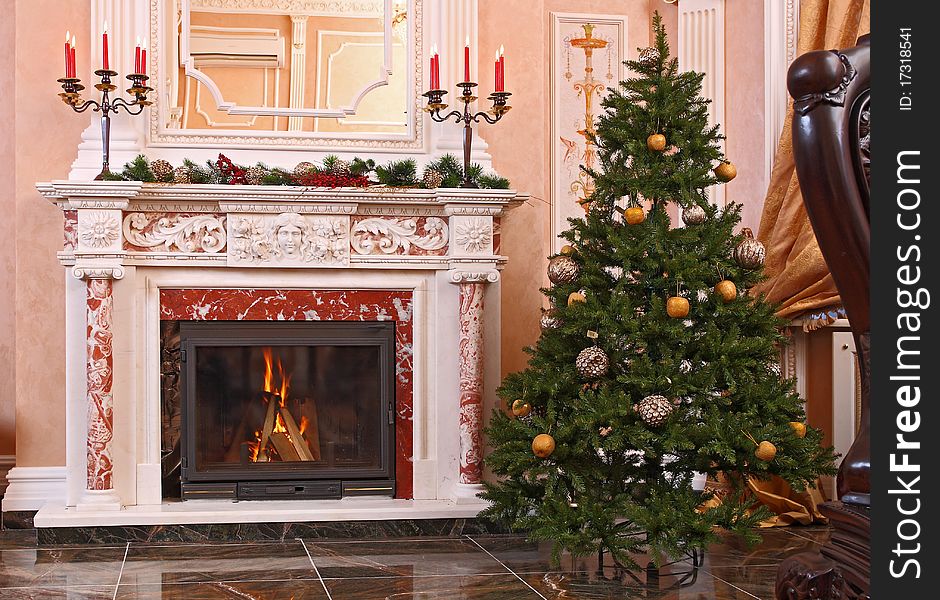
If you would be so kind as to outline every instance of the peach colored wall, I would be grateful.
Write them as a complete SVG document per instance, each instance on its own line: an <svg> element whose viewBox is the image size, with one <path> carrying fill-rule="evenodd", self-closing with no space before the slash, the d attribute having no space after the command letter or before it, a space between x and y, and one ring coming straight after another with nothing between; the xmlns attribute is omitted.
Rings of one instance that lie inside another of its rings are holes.
<svg viewBox="0 0 940 600"><path fill-rule="evenodd" d="M742 225L757 231L764 199L766 194L767 176L764 161L764 72L763 3L751 1L725 4L725 116L726 154L737 167L738 176L727 185L727 199L743 204Z"/></svg>
<svg viewBox="0 0 940 600"><path fill-rule="evenodd" d="M10 175L0 179L0 199L3 203L7 219L0 221L0 302L0 380L5 383L0 389L0 454L13 454L15 450L15 317L15 213L16 195L15 172L9 167L3 170ZM7 8L4 19L0 20L0 98L14 98L15 64L15 20L16 8L15 4ZM2 118L0 122L0 164L13 167L15 163L15 118Z"/></svg>
<svg viewBox="0 0 940 600"><path fill-rule="evenodd" d="M12 98L16 117L15 148L15 215L14 223L16 259L15 296L16 335L15 370L16 426L17 466L63 465L65 461L64 338L64 270L55 257L62 246L62 213L39 195L34 188L36 181L67 178L83 130L89 122L89 117L75 115L58 99L55 79L61 76L63 60L62 44L66 28L75 31L79 41L77 71L83 79L89 78L88 41L89 3L48 0L17 0L15 11L16 90Z"/></svg>
<svg viewBox="0 0 940 600"><path fill-rule="evenodd" d="M482 137L487 141L495 169L512 181L515 188L532 194L528 203L512 211L503 219L502 253L511 258L502 274L502 370L503 374L523 369L528 359L522 348L535 342L539 333L538 319L545 299L538 289L547 284L545 269L550 248L550 100L548 96L550 60L551 12L607 14L624 14L628 20L627 42L628 58L636 58L636 48L650 44L650 26L652 11L657 9L663 14L669 34L674 35L677 22L676 7L654 0L621 0L616 2L596 0L479 0L479 57L490 57L501 44L505 45L509 64L506 77L507 89L513 92L513 110L498 126L482 128ZM491 66L483 64L484 73Z"/></svg>

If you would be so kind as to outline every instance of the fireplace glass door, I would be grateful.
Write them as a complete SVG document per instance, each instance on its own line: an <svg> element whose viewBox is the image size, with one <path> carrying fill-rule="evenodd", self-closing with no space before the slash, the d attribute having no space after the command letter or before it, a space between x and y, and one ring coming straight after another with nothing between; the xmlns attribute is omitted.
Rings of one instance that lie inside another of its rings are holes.
<svg viewBox="0 0 940 600"><path fill-rule="evenodd" d="M228 497L245 499L290 498L335 498L359 492L390 494L394 488L394 322L264 322L184 322L180 324L183 402L183 460L181 476L183 498Z"/></svg>

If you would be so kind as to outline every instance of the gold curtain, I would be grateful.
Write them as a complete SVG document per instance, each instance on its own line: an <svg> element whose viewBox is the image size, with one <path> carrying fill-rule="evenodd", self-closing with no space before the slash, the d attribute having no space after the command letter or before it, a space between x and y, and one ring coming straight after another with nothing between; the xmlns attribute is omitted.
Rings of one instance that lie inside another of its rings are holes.
<svg viewBox="0 0 940 600"><path fill-rule="evenodd" d="M776 153L770 182L761 217L758 238L766 247L765 271L768 279L754 289L754 293L766 293L769 301L780 304L779 317L790 318L808 310L840 304L839 296L818 245L803 205L793 158L791 134L792 106L791 100ZM845 48L854 46L857 38L870 31L870 0L801 0L797 49L798 54L816 50Z"/></svg>
<svg viewBox="0 0 940 600"><path fill-rule="evenodd" d="M817 243L803 204L793 158L791 131L792 105L791 100L776 153L768 191L763 208L758 237L767 247L765 270L769 279L754 289L767 294L768 300L781 304L777 315L789 319L806 311L840 304L839 295ZM836 49L854 46L858 37L870 31L870 0L801 0L797 53L801 54L813 50ZM779 476L768 480L747 482L758 500L776 515L764 522L763 526L804 525L828 521L817 511L817 505L824 499L817 489L809 489L801 493L794 492Z"/></svg>

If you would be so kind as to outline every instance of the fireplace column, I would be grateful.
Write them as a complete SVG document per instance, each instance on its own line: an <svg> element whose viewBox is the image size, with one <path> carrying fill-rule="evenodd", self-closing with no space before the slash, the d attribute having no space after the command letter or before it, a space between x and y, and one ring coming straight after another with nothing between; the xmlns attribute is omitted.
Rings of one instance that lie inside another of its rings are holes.
<svg viewBox="0 0 940 600"><path fill-rule="evenodd" d="M121 499L114 487L114 467L112 454L114 425L113 408L113 281L124 276L121 233L122 209L128 204L124 198L102 198L89 201L72 202L77 211L77 244L72 275L86 283L85 308L85 357L86 383L85 400L86 422L85 457L85 489L75 506L80 511L121 510Z"/></svg>
<svg viewBox="0 0 940 600"><path fill-rule="evenodd" d="M458 497L478 501L476 494L482 490L483 431L483 314L485 283L498 281L498 273L494 270L483 272L451 272L453 282L459 285L458 297L459 301L458 371L459 385L459 448Z"/></svg>

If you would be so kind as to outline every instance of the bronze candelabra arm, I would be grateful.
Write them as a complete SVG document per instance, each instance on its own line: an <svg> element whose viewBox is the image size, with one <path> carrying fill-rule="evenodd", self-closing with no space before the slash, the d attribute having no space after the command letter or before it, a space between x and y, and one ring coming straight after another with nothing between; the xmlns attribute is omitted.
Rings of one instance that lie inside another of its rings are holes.
<svg viewBox="0 0 940 600"><path fill-rule="evenodd" d="M121 97L111 99L111 95L117 88L110 80L119 73L105 69L94 71L101 81L93 86L101 93L101 100L82 100L81 93L85 88L79 78L62 78L57 80L64 91L59 94L60 98L76 112L81 113L89 109L101 113L102 149L102 170L95 179L100 180L109 172L110 142L110 115L122 109L130 115L137 115L152 103L146 98L153 89L145 84L149 78L146 74L135 73L127 76L132 85L125 91L135 98L129 101Z"/></svg>
<svg viewBox="0 0 940 600"><path fill-rule="evenodd" d="M428 99L425 109L433 121L442 123L451 119L456 123L464 125L463 153L464 165L464 175L462 187L469 188L477 187L471 180L470 175L472 136L472 130L471 123L479 123L481 118L491 125L497 123L512 108L507 102L512 93L501 91L491 93L488 98L493 104L488 111L471 112L470 106L477 98L472 91L478 84L474 82L463 82L456 85L463 90L458 100L463 103L463 110L453 110L445 114L441 113L449 106L444 101L445 90L429 90L422 95Z"/></svg>

